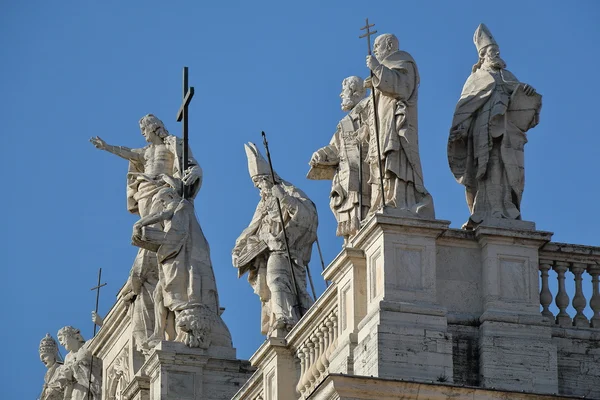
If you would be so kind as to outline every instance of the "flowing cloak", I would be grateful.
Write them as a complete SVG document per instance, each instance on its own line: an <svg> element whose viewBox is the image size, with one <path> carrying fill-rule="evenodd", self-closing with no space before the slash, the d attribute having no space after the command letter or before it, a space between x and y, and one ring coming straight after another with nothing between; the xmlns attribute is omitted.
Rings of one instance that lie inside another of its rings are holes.
<svg viewBox="0 0 600 400"><path fill-rule="evenodd" d="M101 400L102 374L102 361L98 358L94 356L93 363L93 368L91 376L91 384L89 383L90 375L90 369L92 362L92 355L89 349L89 345L90 341L88 341L76 352L71 352L67 354L63 367L59 369L59 379L67 384L66 390L71 392L69 399L74 400L87 400L88 396L88 386L91 393L91 399L96 400Z"/></svg>
<svg viewBox="0 0 600 400"><path fill-rule="evenodd" d="M157 257L160 267L159 271L164 300L164 306L173 311L178 311L202 305L219 315L219 303L215 277L211 262L209 245L196 218L193 205L187 200L181 199L177 205L171 219L165 222L165 233L164 240L157 252Z"/></svg>
<svg viewBox="0 0 600 400"><path fill-rule="evenodd" d="M424 196L428 194L425 188L420 160L418 142L418 114L417 110L418 90L420 79L416 63L409 53L402 51L396 51L385 58L373 72L373 86L375 90L376 101L379 120L379 137L381 149L381 160L385 162L385 169L406 182L413 182L416 191ZM369 148L369 160L377 159L377 148L372 139ZM408 173L402 162L405 157L412 170L412 174ZM376 183L377 176L371 176L371 183ZM371 127L372 136L375 136L375 128Z"/></svg>
<svg viewBox="0 0 600 400"><path fill-rule="evenodd" d="M158 281L158 276L156 254L148 250L140 248L130 272L130 277L133 291L137 296L133 309L133 328L137 346L153 333L154 327L154 306L153 293ZM127 207L130 212L144 217L157 211L151 209L152 197L161 189L151 182L136 179L145 172L144 162L130 161L127 176ZM175 136L169 135L163 140L166 147L174 156L172 169L164 173L180 180L182 175L180 170L183 153L183 141ZM188 153L189 164L200 178L191 186L190 192L191 200L195 197L199 190L202 182L202 170L190 151ZM144 148L132 150L144 157L147 148L154 145L150 144Z"/></svg>
<svg viewBox="0 0 600 400"><path fill-rule="evenodd" d="M44 378L44 384L40 400L63 400L64 396L64 388L60 387L60 384L58 380L60 376L60 372L63 367L62 363L55 362L47 371Z"/></svg>
<svg viewBox="0 0 600 400"><path fill-rule="evenodd" d="M321 164L311 167L307 175L307 179L318 180L332 180L332 187L330 193L330 207L339 223L336 234L340 236L352 234L358 230L360 223L360 214L358 209L360 186L360 163L363 162L362 171L362 203L363 207L370 208L370 198L369 171L368 166L364 162L365 156L368 152L368 145L363 142L362 159L359 150L359 136L358 131L363 122L368 120L368 111L371 106L370 98L364 98L338 123L337 129L328 145L318 150L326 156L326 163ZM351 216L346 214L354 210L357 211Z"/></svg>
<svg viewBox="0 0 600 400"><path fill-rule="evenodd" d="M281 205L291 256L294 262L301 267L306 267L310 261L313 244L317 238L318 217L315 205L303 192L286 181L280 180L279 185L284 189L286 196L281 201ZM275 236L279 236L282 231L275 198L271 196L265 199L261 197L250 225L243 231L236 241L233 253L242 255L249 251L248 247L254 245L259 239L260 233L267 231ZM241 265L234 265L238 270L238 276L241 276L252 267L252 262ZM279 239L277 248L268 249L272 251L285 251L284 241Z"/></svg>
<svg viewBox="0 0 600 400"><path fill-rule="evenodd" d="M139 174L144 172L144 164L136 161L130 161L127 178L127 207L130 212L136 214L140 214L138 202L138 199L142 197L146 198L154 195L159 189L146 189L140 192L140 181L136 179ZM165 172L173 178L182 179L181 167L183 154L183 140L173 135L170 135L164 138L164 143L167 148L174 156L173 170ZM191 186L190 193L190 198L193 199L198 192L202 182L202 171L199 165L193 156L191 150L188 149L188 156L189 166L194 168L200 178ZM143 148L137 150L143 155L145 151L151 144ZM143 217L146 215L140 215Z"/></svg>
<svg viewBox="0 0 600 400"><path fill-rule="evenodd" d="M517 200L517 208L520 203L524 187L524 180L522 152L523 146L527 140L523 131L519 130L510 120L512 94L519 84L517 78L507 70L502 70L498 73L492 73L484 68L480 68L469 76L463 88L460 99L457 104L452 123L451 132L462 124L467 129L468 135L466 140L448 140L448 159L451 170L456 180L468 189L477 189L477 181L485 177L487 170L490 153L493 145L493 138L502 137L502 145L501 149L502 161L506 169L508 182ZM538 123L542 100L534 111L534 115L528 128L532 128ZM515 135L507 135L507 129Z"/></svg>

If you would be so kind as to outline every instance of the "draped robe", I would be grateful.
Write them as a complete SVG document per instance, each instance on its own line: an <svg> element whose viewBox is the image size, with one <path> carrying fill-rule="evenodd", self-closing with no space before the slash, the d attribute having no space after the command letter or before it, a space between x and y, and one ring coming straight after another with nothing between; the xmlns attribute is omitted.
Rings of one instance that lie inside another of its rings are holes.
<svg viewBox="0 0 600 400"><path fill-rule="evenodd" d="M237 240L233 251L234 257L244 255L260 242L265 242L270 236L278 239L271 242L268 248L243 266L234 261L239 277L249 271L248 279L262 303L261 320L261 330L263 334L270 334L278 322L284 321L291 326L300 319L293 307L297 305L306 310L312 305L312 301L306 290L306 270L311 257L313 243L315 242L318 219L315 205L302 191L285 181L280 181L280 185L284 189L285 195L281 202L283 218L286 229L297 288L293 287L292 278L282 234L282 227L276 204L276 200L273 196L261 197L250 225L243 231ZM293 294L297 289L298 297Z"/></svg>
<svg viewBox="0 0 600 400"><path fill-rule="evenodd" d="M420 78L415 61L409 53L402 51L396 51L385 58L373 72L373 83L378 115L379 139L382 157L379 159L373 115L369 131L369 146L370 182L372 186L371 207L372 211L381 205L381 187L379 177L379 169L382 165L385 181L385 202L387 206L408 211L412 214L427 218L434 218L433 200L424 185L418 145L418 116L417 107Z"/></svg>
<svg viewBox="0 0 600 400"><path fill-rule="evenodd" d="M152 335L154 328L154 301L153 294L159 279L156 253L140 247L130 273L130 280L133 292L138 296L133 304L132 317L133 335L136 347L141 350L141 344ZM130 160L127 178L127 210L143 218L158 211L153 205L153 198L160 188L152 181L158 176L147 176L146 163L150 161L145 159L146 150L154 144L150 144L144 148L132 150L140 154L140 161ZM163 139L166 148L172 155L172 165L167 166L166 170L160 172L180 180L182 176L180 169L183 152L183 141L175 136L169 135ZM188 154L189 165L193 168L194 172L200 178L191 186L190 193L191 200L195 197L201 185L202 179L202 170L192 155L191 149Z"/></svg>
<svg viewBox="0 0 600 400"><path fill-rule="evenodd" d="M526 131L538 124L541 105L541 95L525 96L522 90L522 85L513 74L506 70L495 70L486 67L482 67L470 75L464 86L453 117L451 132L462 126L467 133L465 139L455 139L450 136L448 143L448 159L450 167L457 181L465 186L467 201L471 216L467 226L473 223L480 223L486 218L521 219L520 205L524 188L524 146L527 142ZM517 101L531 105L514 107Z"/></svg>

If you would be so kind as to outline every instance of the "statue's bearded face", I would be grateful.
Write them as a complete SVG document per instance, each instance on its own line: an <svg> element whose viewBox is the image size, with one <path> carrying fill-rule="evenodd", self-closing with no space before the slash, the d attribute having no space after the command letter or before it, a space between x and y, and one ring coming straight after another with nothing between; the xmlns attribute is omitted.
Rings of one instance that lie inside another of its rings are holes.
<svg viewBox="0 0 600 400"><path fill-rule="evenodd" d="M377 60L381 62L389 55L394 52L398 50L397 46L395 46L392 40L388 36L390 35L383 35L376 38L373 47L373 53Z"/></svg>
<svg viewBox="0 0 600 400"><path fill-rule="evenodd" d="M151 143L156 141L159 137L157 134L157 132L150 127L148 126L140 126L141 132L147 142Z"/></svg>
<svg viewBox="0 0 600 400"><path fill-rule="evenodd" d="M343 111L351 111L360 99L357 99L356 92L352 89L351 85L344 82L342 86L342 90L340 94L341 100L341 107Z"/></svg>
<svg viewBox="0 0 600 400"><path fill-rule="evenodd" d="M44 365L48 368L52 367L56 362L56 357L54 354L48 353L44 353L40 354L40 359Z"/></svg>
<svg viewBox="0 0 600 400"><path fill-rule="evenodd" d="M506 68L506 64L500 56L500 51L498 45L490 45L483 50L484 65L497 70Z"/></svg>
<svg viewBox="0 0 600 400"><path fill-rule="evenodd" d="M259 188L261 196L262 198L268 197L271 193L272 183L270 179L266 176L264 175L260 175L253 178L253 182L255 186L255 187Z"/></svg>

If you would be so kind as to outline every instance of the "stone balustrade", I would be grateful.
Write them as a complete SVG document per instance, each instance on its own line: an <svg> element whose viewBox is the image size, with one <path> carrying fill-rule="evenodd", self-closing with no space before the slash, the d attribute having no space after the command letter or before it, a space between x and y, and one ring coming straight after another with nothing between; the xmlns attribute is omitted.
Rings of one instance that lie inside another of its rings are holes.
<svg viewBox="0 0 600 400"><path fill-rule="evenodd" d="M600 265L600 247L574 245L551 242L542 247L539 254L539 267L541 278L540 302L542 309L541 314L552 322L561 327L593 328L600 329L600 292L599 287ZM550 271L556 272L557 286L556 294L551 292ZM571 300L567 289L568 280L572 276L574 280L574 292ZM584 283L586 279L591 285L591 294L584 291ZM553 300L558 310L556 315L550 310ZM570 304L575 311L575 315L571 315L566 311Z"/></svg>
<svg viewBox="0 0 600 400"><path fill-rule="evenodd" d="M287 336L288 346L300 361L300 373L296 389L301 399L306 398L312 391L329 373L328 368L331 354L336 349L338 342L338 301L336 288L330 287L319 299L309 311Z"/></svg>

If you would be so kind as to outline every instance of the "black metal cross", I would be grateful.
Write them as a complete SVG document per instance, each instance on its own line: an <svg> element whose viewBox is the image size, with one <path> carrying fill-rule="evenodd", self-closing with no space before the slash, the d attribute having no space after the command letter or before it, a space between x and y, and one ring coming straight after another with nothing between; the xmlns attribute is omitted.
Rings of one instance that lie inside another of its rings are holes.
<svg viewBox="0 0 600 400"><path fill-rule="evenodd" d="M381 147L379 137L379 124L378 113L377 100L375 96L375 89L373 86L371 89L371 94L374 116L374 120L376 139L379 164L379 177L381 189L381 204L385 209L385 190L383 177L383 173L384 163L382 163L381 151ZM371 49L371 45L370 36L378 32L376 30L372 31L369 29L375 26L375 24L369 24L368 18L366 18L366 25L359 30L366 30L365 34L359 36L359 38L367 38L368 48L368 55L371 56L372 54ZM371 82L373 82L374 74L373 76L373 71L370 71ZM362 184L361 187L362 190Z"/></svg>
<svg viewBox="0 0 600 400"><path fill-rule="evenodd" d="M362 30L366 30L365 34L359 36L359 38L367 38L368 48L368 54L371 55L371 45L370 36L376 34L377 32L376 30L372 31L369 30L376 25L374 24L369 24L368 18L366 18L366 25L363 27L359 29Z"/></svg>
<svg viewBox="0 0 600 400"><path fill-rule="evenodd" d="M96 297L95 312L97 315L98 311L100 288L107 285L106 283L101 284L101 276L102 270L103 269L99 268L98 281L97 286L91 288L92 291L97 290ZM90 369L88 383L88 394L87 399L90 400L91 398L91 393L92 373L94 358L93 354L90 363ZM94 322L93 331L93 337L95 337L97 326Z"/></svg>
<svg viewBox="0 0 600 400"><path fill-rule="evenodd" d="M194 87L188 87L188 67L183 67L183 100L177 114L177 122L183 121L182 127L183 135L183 159L181 165L181 178L183 178L185 173L189 166L188 135L188 107L194 95ZM185 185L183 185L183 192L182 194L183 198L187 198L188 194Z"/></svg>
<svg viewBox="0 0 600 400"><path fill-rule="evenodd" d="M101 274L102 269L100 267L98 277L98 285L90 289L93 291L95 290L97 291L96 295L96 299L95 312L98 313L99 299L100 292L100 288L106 286L107 284L105 283L101 284ZM95 336L97 327L95 323L94 324L93 330L94 334L93 335Z"/></svg>

